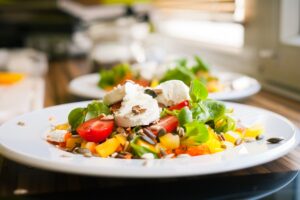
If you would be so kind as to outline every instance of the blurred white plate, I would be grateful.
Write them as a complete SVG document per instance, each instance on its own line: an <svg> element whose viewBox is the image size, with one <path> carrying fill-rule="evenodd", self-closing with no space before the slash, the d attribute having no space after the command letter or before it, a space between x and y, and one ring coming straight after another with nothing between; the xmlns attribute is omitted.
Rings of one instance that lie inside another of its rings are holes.
<svg viewBox="0 0 300 200"><path fill-rule="evenodd" d="M69 173L97 176L132 177L173 177L211 174L224 172L241 169L265 163L278 158L288 153L297 143L295 126L284 117L269 111L249 106L233 103L228 103L226 105L234 108L236 117L246 124L261 123L265 128L265 138L276 137L282 137L285 139L281 143L275 144L269 144L264 140L251 143L245 143L235 148L211 155L206 155L193 157L172 159L140 160L135 159L131 160L127 160L111 158L102 158L96 157L86 158L81 155L68 153L61 150L46 142L44 138L45 131L48 130L53 121L54 116L57 123L61 123L65 122L71 109L78 107L86 106L88 102L80 102L52 107L22 115L4 124L0 128L0 153L8 158L24 164L44 169ZM19 125L22 121L22 126Z"/></svg>
<svg viewBox="0 0 300 200"><path fill-rule="evenodd" d="M239 100L247 98L255 94L260 91L261 87L259 83L256 79L241 74L230 72L217 72L219 73L214 73L226 87L224 91L209 94L209 97L214 99L221 100ZM78 77L72 80L69 84L69 90L72 94L83 97L91 99L97 99L102 98L105 93L105 91L99 88L97 85L100 77L98 73L93 74L89 74Z"/></svg>

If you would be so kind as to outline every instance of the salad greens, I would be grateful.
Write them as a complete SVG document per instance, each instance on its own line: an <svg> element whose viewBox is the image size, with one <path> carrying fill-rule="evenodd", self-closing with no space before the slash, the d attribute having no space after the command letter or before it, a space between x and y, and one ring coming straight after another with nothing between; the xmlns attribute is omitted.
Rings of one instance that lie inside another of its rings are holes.
<svg viewBox="0 0 300 200"><path fill-rule="evenodd" d="M207 72L210 70L209 69L208 65L203 62L198 56L194 56L194 59L196 63L194 66L188 66L188 64L187 59L181 59L176 62L176 64L175 68L168 70L160 81L161 82L167 81L170 80L179 80L183 81L186 85L190 85L191 81L195 79L197 79L196 74L197 73L201 71L203 72ZM204 82L207 80L202 80L202 79L200 80Z"/></svg>
<svg viewBox="0 0 300 200"><path fill-rule="evenodd" d="M95 118L101 115L102 114L106 114L104 115L110 114L110 111L107 105L106 106L103 102L97 101L93 101L85 107L81 108L76 108L71 111L68 116L68 121L73 131L81 124L90 119Z"/></svg>
<svg viewBox="0 0 300 200"><path fill-rule="evenodd" d="M190 87L190 95L191 99L190 104L190 110L188 107L184 107L180 112L168 111L163 111L169 114L170 112L174 115L176 115L179 120L179 124L185 129L186 134L182 142L187 145L198 145L205 142L209 139L209 133L208 135L207 125L214 126L218 133L223 132L230 130L234 130L236 126L236 123L234 119L228 115L225 105L221 102L210 99L207 99L208 94L206 89L204 85L198 80L192 80Z"/></svg>
<svg viewBox="0 0 300 200"><path fill-rule="evenodd" d="M128 73L131 73L130 67L129 65L125 63L122 63L115 66L111 69L107 70L101 70L100 73L100 77L101 77L98 83L98 86L102 88L105 88L117 85Z"/></svg>

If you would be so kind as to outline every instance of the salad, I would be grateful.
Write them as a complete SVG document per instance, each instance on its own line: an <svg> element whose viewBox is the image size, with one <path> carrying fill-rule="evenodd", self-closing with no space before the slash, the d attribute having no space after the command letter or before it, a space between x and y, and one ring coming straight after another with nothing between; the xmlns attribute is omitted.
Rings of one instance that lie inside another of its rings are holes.
<svg viewBox="0 0 300 200"><path fill-rule="evenodd" d="M205 86L199 80L193 79L189 87L181 81L177 80L166 81L153 88L141 86L131 81L126 81L123 85L119 85L113 89L104 96L103 101L94 101L90 103L85 107L80 107L72 109L68 116L68 123L54 125L47 134L47 141L66 151L82 154L85 156L96 156L105 158L109 157L127 159L144 159L173 158L185 156L196 156L220 152L235 147L246 141L254 141L261 138L263 131L261 126L253 126L247 127L242 124L232 116L233 110L226 107L224 103L207 98L208 92Z"/></svg>
<svg viewBox="0 0 300 200"><path fill-rule="evenodd" d="M131 80L140 85L145 86L155 87L160 83L170 80L180 80L189 86L192 80L196 79L201 81L206 87L209 93L223 91L225 86L219 81L218 77L214 76L210 71L209 66L201 60L199 56L194 56L193 62L188 62L188 59L180 59L173 63L168 66L150 66L140 67L144 64L138 64L131 66L125 63L118 64L109 70L100 70L100 76L101 78L98 83L99 87L105 90L110 90L114 87L119 84L123 84L127 80Z"/></svg>

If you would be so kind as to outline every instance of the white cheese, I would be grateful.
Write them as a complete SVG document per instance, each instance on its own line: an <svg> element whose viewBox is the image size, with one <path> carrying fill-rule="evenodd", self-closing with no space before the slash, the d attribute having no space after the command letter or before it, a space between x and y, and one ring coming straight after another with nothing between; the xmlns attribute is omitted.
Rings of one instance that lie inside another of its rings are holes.
<svg viewBox="0 0 300 200"><path fill-rule="evenodd" d="M189 89L182 81L176 80L171 80L162 83L157 86L156 89L161 89L162 91L162 93L157 96L156 99L157 101L165 106L170 106L175 105L185 100L189 100L190 98L189 93Z"/></svg>
<svg viewBox="0 0 300 200"><path fill-rule="evenodd" d="M52 130L48 132L46 137L48 141L55 142L65 142L65 134L69 131L65 130Z"/></svg>
<svg viewBox="0 0 300 200"><path fill-rule="evenodd" d="M111 105L118 102L122 101L122 100L126 94L130 93L132 91L142 90L143 88L140 86L136 84L135 85L132 81L128 81L123 85L119 85L117 86L112 90L104 95L103 100L104 103L108 105Z"/></svg>
<svg viewBox="0 0 300 200"><path fill-rule="evenodd" d="M126 94L124 98L123 99L120 109L115 113L115 119L118 126L125 127L131 127L143 125L148 125L154 121L158 120L160 116L160 109L158 105L158 102L149 95L144 93L144 90L140 90L136 89L137 90L132 90ZM138 114L133 113L131 109L135 106L139 106L141 109L145 109L145 111Z"/></svg>

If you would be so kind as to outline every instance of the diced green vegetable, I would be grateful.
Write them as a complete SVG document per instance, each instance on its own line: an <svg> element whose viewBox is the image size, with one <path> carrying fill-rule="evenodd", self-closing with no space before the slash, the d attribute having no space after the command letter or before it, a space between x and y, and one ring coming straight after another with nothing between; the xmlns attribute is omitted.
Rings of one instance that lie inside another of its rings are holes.
<svg viewBox="0 0 300 200"><path fill-rule="evenodd" d="M135 143L137 142L137 141L140 137L141 136L136 136L130 143L130 145L136 155L141 158L144 154L148 153L152 153L154 156L154 158L158 158L158 155L154 152L147 148L139 145Z"/></svg>

